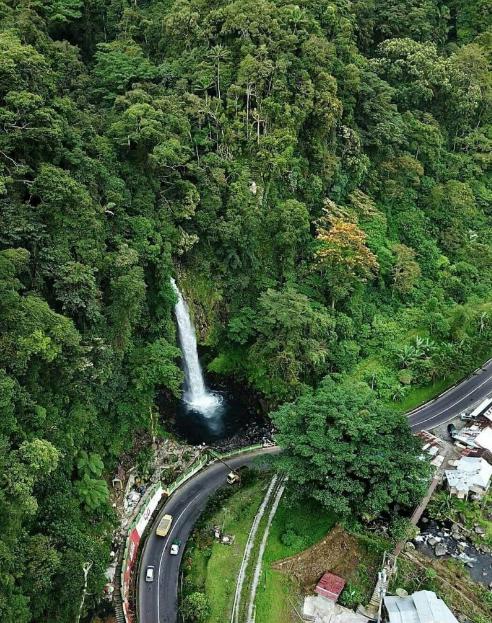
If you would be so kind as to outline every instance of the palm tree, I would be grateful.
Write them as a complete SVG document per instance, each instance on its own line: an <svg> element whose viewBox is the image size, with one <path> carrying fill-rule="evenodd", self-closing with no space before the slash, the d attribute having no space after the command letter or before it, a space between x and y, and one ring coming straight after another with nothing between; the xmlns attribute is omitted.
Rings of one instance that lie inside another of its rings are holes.
<svg viewBox="0 0 492 623"><path fill-rule="evenodd" d="M221 61L225 61L230 55L230 51L222 46L222 45L218 44L211 48L208 55L214 62L216 66L216 85L217 95L219 99L221 99L220 82L220 65Z"/></svg>
<svg viewBox="0 0 492 623"><path fill-rule="evenodd" d="M431 339L427 337L423 338L418 335L415 339L415 348L418 353L421 353L417 356L428 355L436 348L435 343Z"/></svg>
<svg viewBox="0 0 492 623"><path fill-rule="evenodd" d="M299 26L307 23L306 16L306 12L298 6L292 6L288 12L288 18L289 22L293 25L293 32L296 33Z"/></svg>
<svg viewBox="0 0 492 623"><path fill-rule="evenodd" d="M485 311L480 314L479 321L479 333L482 334L486 326L488 319L488 315Z"/></svg>
<svg viewBox="0 0 492 623"><path fill-rule="evenodd" d="M209 76L205 73L195 76L192 87L194 91L200 92L204 92L205 96L205 102L208 98L208 90L212 85L211 78L210 80Z"/></svg>
<svg viewBox="0 0 492 623"><path fill-rule="evenodd" d="M402 350L397 354L398 359L403 367L409 367L418 357L418 352L414 346L408 344L403 346Z"/></svg>
<svg viewBox="0 0 492 623"><path fill-rule="evenodd" d="M400 384L394 389L394 391L392 395L392 401L397 402L402 401L406 394L406 389L407 388Z"/></svg>

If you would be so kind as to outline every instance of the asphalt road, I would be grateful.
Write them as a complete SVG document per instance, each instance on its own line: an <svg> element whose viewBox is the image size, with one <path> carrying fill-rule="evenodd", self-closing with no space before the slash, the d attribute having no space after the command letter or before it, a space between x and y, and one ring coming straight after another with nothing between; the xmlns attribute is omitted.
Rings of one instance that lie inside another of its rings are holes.
<svg viewBox="0 0 492 623"><path fill-rule="evenodd" d="M492 391L492 360L489 360L472 375L437 398L407 414L411 428L415 432L422 430L429 430L452 419L470 406L484 398Z"/></svg>
<svg viewBox="0 0 492 623"><path fill-rule="evenodd" d="M221 486L225 483L229 469L220 461L203 470L180 487L169 499L159 513L158 520L165 513L173 515L173 522L168 536L164 538L156 536L154 523L145 542L140 562L140 572L138 580L138 605L139 623L177 623L177 600L180 564L185 545L196 521L206 505L208 498ZM236 469L251 462L260 455L278 452L278 448L267 448L227 460L227 464ZM181 539L182 545L178 555L174 556L168 552L174 539ZM145 581L146 568L153 564L155 579L151 584Z"/></svg>
<svg viewBox="0 0 492 623"><path fill-rule="evenodd" d="M140 575L138 579L138 601L139 623L177 623L177 600L180 564L184 547L196 521L206 505L208 499L225 481L229 469L221 463L215 463L192 478L178 489L169 499L160 512L158 519L165 513L173 514L173 523L169 535L165 538L156 536L153 526L144 545L140 566ZM453 418L470 406L492 392L492 359L471 376L449 390L433 401L407 414L412 431L428 430ZM230 466L236 468L251 463L259 454L278 451L272 448L241 456L227 461ZM170 545L174 539L181 539L182 545L179 553L176 557L169 554ZM153 564L155 576L154 582L148 584L145 580L146 568Z"/></svg>

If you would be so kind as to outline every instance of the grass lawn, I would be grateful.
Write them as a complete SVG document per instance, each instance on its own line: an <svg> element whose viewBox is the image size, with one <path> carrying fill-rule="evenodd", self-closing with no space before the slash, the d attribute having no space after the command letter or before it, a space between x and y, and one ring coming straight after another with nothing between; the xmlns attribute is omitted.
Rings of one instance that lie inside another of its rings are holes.
<svg viewBox="0 0 492 623"><path fill-rule="evenodd" d="M217 498L207 510L188 545L184 558L185 582L185 592L201 591L206 593L212 611L206 623L225 623L230 615L237 577L245 545L254 517L263 498L271 476L259 474L250 483L244 485L231 496L224 499ZM284 574L270 569L270 563L298 553L320 540L335 523L334 517L313 503L288 505L286 499L282 499L271 527L269 538L263 561L263 573L259 583L256 601L257 608L256 623L288 623L292 609L290 600L293 596L297 606L297 586ZM210 528L214 525L223 526L224 530L235 535L235 543L231 546L220 545L211 538ZM287 545L285 538L280 539L287 529L291 539ZM248 590L243 591L243 601L247 598Z"/></svg>
<svg viewBox="0 0 492 623"><path fill-rule="evenodd" d="M279 571L272 570L265 563L263 572L258 589L256 600L256 623L289 623L294 620L293 607L298 608L299 596L299 589L293 580L289 579L286 575Z"/></svg>
<svg viewBox="0 0 492 623"><path fill-rule="evenodd" d="M371 594L382 555L381 544L375 544L374 538L350 535L340 528L345 537L334 536L331 531L338 519L312 501L295 502L285 496L281 501L271 526L255 600L255 623L294 623L299 620L296 610L300 609L303 595L296 579L290 577L287 571L280 571L272 568L277 561L299 554L308 560L308 576L313 570L309 557L314 561L314 566L328 564L332 553L334 565L348 566L347 570L338 572L351 579L347 587L354 595L354 604L366 602ZM206 623L227 623L230 617L237 577L247 539L254 517L265 494L271 475L260 473L252 476L248 483L245 478L240 489L223 488L207 508L186 549L183 565L185 575L184 595L198 591L206 594L211 611ZM241 604L241 617L245 614L252 574L267 516L262 520L246 575ZM220 545L212 539L211 529L216 524L237 538L232 546ZM330 532L332 536L334 545L325 539ZM316 543L316 550L308 549ZM319 547L329 549L322 552Z"/></svg>
<svg viewBox="0 0 492 623"><path fill-rule="evenodd" d="M411 389L402 401L389 403L399 412L404 413L410 411L436 397L454 384L463 377L463 372L458 372L449 376L448 378L439 380L430 385L428 385Z"/></svg>
<svg viewBox="0 0 492 623"><path fill-rule="evenodd" d="M263 570L258 589L256 600L256 623L287 623L297 617L293 612L293 606L298 607L298 589L295 583L282 572L271 569L270 564L279 560L296 554L316 543L326 535L335 523L335 516L321 509L314 503L306 502L290 505L284 498L278 509L271 528L263 563ZM287 531L290 537L286 540L285 535Z"/></svg>

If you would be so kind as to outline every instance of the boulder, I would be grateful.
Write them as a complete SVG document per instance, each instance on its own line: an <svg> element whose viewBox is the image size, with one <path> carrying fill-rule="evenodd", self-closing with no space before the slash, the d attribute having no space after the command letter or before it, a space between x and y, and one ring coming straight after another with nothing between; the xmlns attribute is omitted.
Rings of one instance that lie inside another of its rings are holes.
<svg viewBox="0 0 492 623"><path fill-rule="evenodd" d="M448 552L446 545L442 543L437 543L434 549L434 554L438 557L446 555Z"/></svg>
<svg viewBox="0 0 492 623"><path fill-rule="evenodd" d="M404 589L402 588L398 588L395 590L395 594L399 597L403 598L408 596L408 592Z"/></svg>

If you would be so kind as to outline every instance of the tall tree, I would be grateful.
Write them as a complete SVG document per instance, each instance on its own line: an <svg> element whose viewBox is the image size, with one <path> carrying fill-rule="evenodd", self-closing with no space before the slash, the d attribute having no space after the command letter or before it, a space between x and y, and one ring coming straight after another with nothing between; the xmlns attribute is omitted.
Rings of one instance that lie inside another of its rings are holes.
<svg viewBox="0 0 492 623"><path fill-rule="evenodd" d="M353 515L370 521L381 513L391 511L396 504L410 509L426 489L426 478L430 473L428 464L421 459L421 443L412 435L405 417L397 414L378 400L374 392L366 384L349 380L339 382L327 376L316 391L306 393L293 403L285 405L271 415L278 430L276 440L285 451L279 460L279 465L287 474L298 495L312 497L337 515Z"/></svg>

